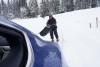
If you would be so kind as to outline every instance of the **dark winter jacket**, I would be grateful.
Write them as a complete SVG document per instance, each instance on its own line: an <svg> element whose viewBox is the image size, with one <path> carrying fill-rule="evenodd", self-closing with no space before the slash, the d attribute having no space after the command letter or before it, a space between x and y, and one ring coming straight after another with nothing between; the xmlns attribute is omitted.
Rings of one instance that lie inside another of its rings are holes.
<svg viewBox="0 0 100 67"><path fill-rule="evenodd" d="M49 25L54 27L57 28L56 21L56 19L52 17L52 18L47 21L47 27Z"/></svg>

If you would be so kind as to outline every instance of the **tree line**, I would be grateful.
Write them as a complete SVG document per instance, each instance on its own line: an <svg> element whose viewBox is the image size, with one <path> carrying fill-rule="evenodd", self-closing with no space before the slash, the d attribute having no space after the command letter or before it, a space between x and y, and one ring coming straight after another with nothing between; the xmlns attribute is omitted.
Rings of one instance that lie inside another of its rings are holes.
<svg viewBox="0 0 100 67"><path fill-rule="evenodd" d="M1 0L0 5L0 16L3 16L8 19L21 18L28 18L40 16L43 17L48 16L50 14L54 14L52 15L66 12L68 12L76 10L86 9L91 8L99 7L100 5L100 0L41 0L40 4L38 4L37 0L30 0L28 3L27 0L8 0L5 4L4 0Z"/></svg>

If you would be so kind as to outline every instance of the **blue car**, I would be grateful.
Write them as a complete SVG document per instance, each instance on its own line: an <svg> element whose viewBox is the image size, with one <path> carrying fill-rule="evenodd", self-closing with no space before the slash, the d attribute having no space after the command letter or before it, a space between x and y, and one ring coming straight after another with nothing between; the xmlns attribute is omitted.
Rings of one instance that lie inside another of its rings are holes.
<svg viewBox="0 0 100 67"><path fill-rule="evenodd" d="M62 58L60 50L58 44L53 42L45 41L43 40L33 33L25 28L13 22L8 20L1 17L0 18L0 67L62 67Z"/></svg>

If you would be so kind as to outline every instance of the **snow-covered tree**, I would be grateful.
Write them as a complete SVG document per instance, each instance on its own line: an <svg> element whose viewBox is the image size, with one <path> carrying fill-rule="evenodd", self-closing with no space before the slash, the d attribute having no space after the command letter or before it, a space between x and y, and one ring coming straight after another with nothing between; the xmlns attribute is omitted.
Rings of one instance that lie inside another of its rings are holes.
<svg viewBox="0 0 100 67"><path fill-rule="evenodd" d="M61 12L68 12L70 11L83 9L92 8L100 6L100 0L41 0L41 4L40 2L39 6L37 0L31 0L28 2L26 1L28 0L7 0L7 2L6 4L4 0L1 0L0 5L0 15L4 16L4 17L12 19L13 18L20 18L18 17L22 18L31 17L35 17L39 15L40 13L40 16L45 17L43 16L48 16L50 14L59 14ZM27 5L28 4L28 7Z"/></svg>
<svg viewBox="0 0 100 67"><path fill-rule="evenodd" d="M20 16L21 18L25 18L28 17L29 13L29 9L27 5L27 1L25 0L19 0L19 4L20 12ZM23 15L22 16L22 14L23 14Z"/></svg>
<svg viewBox="0 0 100 67"><path fill-rule="evenodd" d="M27 18L28 13L28 9L24 7L21 7L20 10L20 17L23 18Z"/></svg>
<svg viewBox="0 0 100 67"><path fill-rule="evenodd" d="M97 0L97 3L99 7L100 5L100 0Z"/></svg>
<svg viewBox="0 0 100 67"><path fill-rule="evenodd" d="M11 5L13 5L12 9L13 11L13 15L14 13L15 17L19 17L20 15L20 7L19 0L13 0L13 4Z"/></svg>
<svg viewBox="0 0 100 67"><path fill-rule="evenodd" d="M61 10L64 12L68 11L67 10L67 0L61 0Z"/></svg>
<svg viewBox="0 0 100 67"><path fill-rule="evenodd" d="M68 11L73 11L74 9L74 1L72 0L61 0L61 7L62 11L66 12L66 11L70 12Z"/></svg>
<svg viewBox="0 0 100 67"><path fill-rule="evenodd" d="M91 2L91 0L83 0L82 9L85 9L90 8Z"/></svg>
<svg viewBox="0 0 100 67"><path fill-rule="evenodd" d="M74 1L72 0L67 0L67 11L70 12L68 11L73 11L74 9Z"/></svg>
<svg viewBox="0 0 100 67"><path fill-rule="evenodd" d="M6 17L7 15L7 5L3 2L5 1L1 0L1 16L5 16L3 17L8 18Z"/></svg>
<svg viewBox="0 0 100 67"><path fill-rule="evenodd" d="M38 15L39 9L38 5L37 0L30 0L29 5L30 13L31 17L36 17Z"/></svg>
<svg viewBox="0 0 100 67"><path fill-rule="evenodd" d="M46 0L42 0L40 6L40 15L43 17L49 15L49 10L48 5Z"/></svg>
<svg viewBox="0 0 100 67"><path fill-rule="evenodd" d="M46 16L50 14L58 14L60 9L60 0L42 0L41 4L40 5L40 13L42 16Z"/></svg>
<svg viewBox="0 0 100 67"><path fill-rule="evenodd" d="M75 1L75 5L74 9L77 10L81 9L82 7L82 1L81 0L77 0Z"/></svg>
<svg viewBox="0 0 100 67"><path fill-rule="evenodd" d="M97 0L92 0L91 6L92 8L97 7Z"/></svg>
<svg viewBox="0 0 100 67"><path fill-rule="evenodd" d="M58 14L60 9L60 0L51 0L50 6L52 9L53 14Z"/></svg>
<svg viewBox="0 0 100 67"><path fill-rule="evenodd" d="M0 16L1 14L1 2L0 4Z"/></svg>
<svg viewBox="0 0 100 67"><path fill-rule="evenodd" d="M26 0L19 0L20 7L26 7L27 5L27 4Z"/></svg>
<svg viewBox="0 0 100 67"><path fill-rule="evenodd" d="M12 19L16 17L15 16L13 13L12 6L12 2L11 2L8 0L7 5L7 9L8 13L7 11L7 17L8 19Z"/></svg>

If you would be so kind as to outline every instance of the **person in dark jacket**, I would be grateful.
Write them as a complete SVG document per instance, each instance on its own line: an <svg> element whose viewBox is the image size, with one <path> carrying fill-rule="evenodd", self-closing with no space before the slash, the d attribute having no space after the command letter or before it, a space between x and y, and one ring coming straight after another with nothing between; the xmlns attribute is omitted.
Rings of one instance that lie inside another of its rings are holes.
<svg viewBox="0 0 100 67"><path fill-rule="evenodd" d="M51 15L49 15L49 20L47 22L47 26L50 27L51 27L50 34L52 41L53 43L54 41L54 34L58 43L58 40L59 42L57 30L56 19Z"/></svg>

